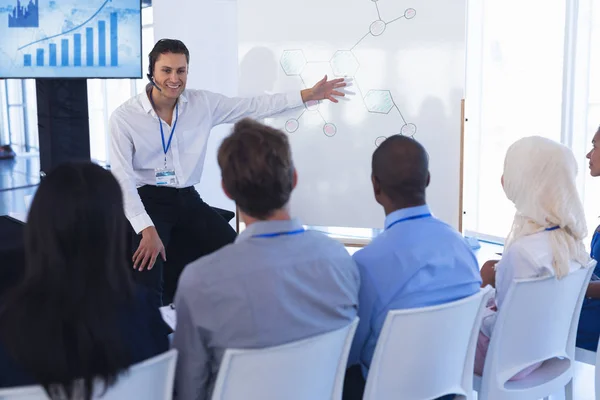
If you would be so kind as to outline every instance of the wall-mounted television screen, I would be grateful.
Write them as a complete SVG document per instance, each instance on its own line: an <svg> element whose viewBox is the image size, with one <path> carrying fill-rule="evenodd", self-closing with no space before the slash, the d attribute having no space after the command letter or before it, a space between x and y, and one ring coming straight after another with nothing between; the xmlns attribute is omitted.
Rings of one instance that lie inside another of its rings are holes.
<svg viewBox="0 0 600 400"><path fill-rule="evenodd" d="M142 74L141 43L141 0L0 0L0 78L140 78Z"/></svg>

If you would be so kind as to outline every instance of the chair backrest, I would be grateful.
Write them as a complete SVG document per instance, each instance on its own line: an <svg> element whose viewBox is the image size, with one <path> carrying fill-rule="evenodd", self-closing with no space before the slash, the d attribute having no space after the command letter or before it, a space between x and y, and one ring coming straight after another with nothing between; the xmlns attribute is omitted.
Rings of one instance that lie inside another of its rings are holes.
<svg viewBox="0 0 600 400"><path fill-rule="evenodd" d="M95 385L93 399L110 400L133 399L158 400L168 400L172 399L176 364L177 358L177 349L171 349L171 350L147 360L141 362L131 367L127 372L120 376L117 382L104 393L103 385Z"/></svg>
<svg viewBox="0 0 600 400"><path fill-rule="evenodd" d="M562 375L570 369L574 359L576 334L581 308L587 285L596 263L592 261L588 266L559 279L553 276L544 278L520 279L512 282L497 317L487 353L482 379L481 392L486 399L489 393L505 392L505 386L509 379L527 367L546 360L555 360L559 363L552 365L553 371L547 375L546 381ZM540 380L539 385L547 383Z"/></svg>
<svg viewBox="0 0 600 400"><path fill-rule="evenodd" d="M0 400L48 400L48 396L42 386L24 386L23 387L19 387L3 389L0 389Z"/></svg>
<svg viewBox="0 0 600 400"><path fill-rule="evenodd" d="M306 339L278 346L260 349L227 349L222 360L212 396L213 400L259 399L270 400L341 399L344 377L348 355L359 318L355 318L353 322L340 329Z"/></svg>
<svg viewBox="0 0 600 400"><path fill-rule="evenodd" d="M454 394L472 398L472 376L476 345L484 308L493 290L488 286L475 294L463 299L440 305L421 308L389 311L379 336L367 379L364 400L380 400L404 398L414 400L428 400L448 394Z"/></svg>
<svg viewBox="0 0 600 400"><path fill-rule="evenodd" d="M170 400L172 396L177 355L177 350L173 349L164 353L134 365L118 379L116 383L105 391L103 383L99 382L94 387L93 399L110 400L135 399L156 400ZM0 390L0 400L47 400L48 396L42 386L27 386Z"/></svg>

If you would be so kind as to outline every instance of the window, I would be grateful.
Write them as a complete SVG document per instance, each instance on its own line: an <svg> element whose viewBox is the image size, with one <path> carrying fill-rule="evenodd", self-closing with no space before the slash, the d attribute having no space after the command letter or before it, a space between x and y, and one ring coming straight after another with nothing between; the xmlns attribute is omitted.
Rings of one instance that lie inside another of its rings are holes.
<svg viewBox="0 0 600 400"><path fill-rule="evenodd" d="M92 160L102 164L110 164L109 151L109 119L112 112L131 97L143 91L146 84L146 78L140 79L114 79L108 80L92 79L88 80L88 103L90 122L90 150ZM142 8L142 54L147 55L154 45L153 24L153 16L151 7ZM148 58L143 56L142 72L144 77L148 68Z"/></svg>
<svg viewBox="0 0 600 400"><path fill-rule="evenodd" d="M0 126L0 144L10 144L17 152L35 152L39 151L39 147L37 123L37 109L35 80L31 79L25 80L8 80L0 81L0 121L3 123Z"/></svg>
<svg viewBox="0 0 600 400"><path fill-rule="evenodd" d="M584 157L591 147L591 141L600 124L600 0L593 0L591 12L587 13L588 24L584 24L583 32L578 32L583 39L589 38L580 50L582 67L579 71L582 78L579 83L579 95L585 100L581 106L581 127L583 144L577 156L581 158L580 173L584 176L583 183L583 199L589 233L588 237L591 238L593 230L600 224L600 178L593 178L589 175L588 162Z"/></svg>
<svg viewBox="0 0 600 400"><path fill-rule="evenodd" d="M469 36L467 82L465 138L465 197L463 226L468 230L484 233L492 236L503 237L507 234L514 215L514 207L505 197L500 183L505 153L509 145L519 138L532 135L538 135L561 141L561 125L564 33L566 1L549 2L542 0L532 0L525 2L517 0L508 0L503 2L483 2L475 16L481 34L477 48L472 47L473 36ZM537 25L532 30L532 20ZM543 9L543 19L539 16Z"/></svg>

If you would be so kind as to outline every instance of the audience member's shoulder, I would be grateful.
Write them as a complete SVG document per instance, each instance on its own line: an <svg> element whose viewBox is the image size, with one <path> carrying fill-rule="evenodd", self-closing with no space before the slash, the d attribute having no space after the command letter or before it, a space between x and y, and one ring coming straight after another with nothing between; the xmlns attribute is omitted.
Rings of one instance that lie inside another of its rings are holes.
<svg viewBox="0 0 600 400"><path fill-rule="evenodd" d="M451 225L437 218L433 218L429 221L435 228L434 233L438 236L437 240L451 244L450 243L454 246L462 247L472 253L472 250L463 236L458 230Z"/></svg>
<svg viewBox="0 0 600 400"><path fill-rule="evenodd" d="M313 230L309 230L305 233L311 241L312 239L315 249L321 249L330 251L335 253L336 252L344 256L350 257L348 252L343 244L339 241L330 237L325 233Z"/></svg>
<svg viewBox="0 0 600 400"><path fill-rule="evenodd" d="M353 257L359 263L366 258L371 260L384 257L401 246L403 250L408 251L415 245L423 241L423 236L406 234L404 231L400 236L392 230L384 230L367 245L362 249L356 252ZM450 225L435 217L422 220L418 223L430 226L426 233L431 239L451 245L456 246L463 246L466 250L471 251L468 245L460 233Z"/></svg>
<svg viewBox="0 0 600 400"><path fill-rule="evenodd" d="M520 237L513 242L510 247L508 251L516 253L528 253L551 252L550 236L548 232L543 231L530 235Z"/></svg>
<svg viewBox="0 0 600 400"><path fill-rule="evenodd" d="M221 269L231 265L232 261L243 259L243 250L240 245L228 244L213 253L203 256L187 265L184 269L180 277L178 286L179 290L187 288L197 288L201 285L210 285L216 273Z"/></svg>
<svg viewBox="0 0 600 400"><path fill-rule="evenodd" d="M379 253L383 253L390 249L390 242L397 243L399 239L403 240L411 240L411 235L398 235L397 231L384 229L376 236L364 247L360 250L355 253L355 257L357 256L359 257L367 255L375 255Z"/></svg>
<svg viewBox="0 0 600 400"><path fill-rule="evenodd" d="M392 238L387 231L384 231L376 237L367 245L357 251L353 254L353 258L359 266L364 264L367 259L372 261L386 257L390 251L389 242Z"/></svg>
<svg viewBox="0 0 600 400"><path fill-rule="evenodd" d="M527 263L536 266L540 266L549 265L553 259L552 250L549 238L548 232L539 232L534 234L520 237L513 242L511 244L504 252L502 258L503 260L519 264Z"/></svg>
<svg viewBox="0 0 600 400"><path fill-rule="evenodd" d="M462 238L462 236L458 230L451 225L444 221L436 217L431 218L425 221L433 224L431 225L435 225L440 232L444 232L450 235L457 237Z"/></svg>

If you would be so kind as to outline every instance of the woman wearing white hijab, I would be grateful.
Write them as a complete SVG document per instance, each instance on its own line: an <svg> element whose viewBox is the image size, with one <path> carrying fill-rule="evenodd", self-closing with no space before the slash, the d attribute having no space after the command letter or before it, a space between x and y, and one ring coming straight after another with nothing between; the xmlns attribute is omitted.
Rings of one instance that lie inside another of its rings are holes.
<svg viewBox="0 0 600 400"><path fill-rule="evenodd" d="M574 156L570 149L554 141L538 136L533 136L518 140L509 147L505 159L502 183L506 197L514 203L516 211L511 230L507 238L502 259L498 262L493 261L487 262L481 270L483 286L489 284L496 287L495 307L491 307L488 314L484 319L479 339L475 363L475 373L482 374L485 356L496 318L495 308L500 309L511 282L515 279L557 275L559 279L574 271L587 265L589 259L582 241L587 231L583 207L576 189L577 164ZM525 377L537 368L539 364L521 371L510 379L515 380Z"/></svg>

